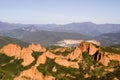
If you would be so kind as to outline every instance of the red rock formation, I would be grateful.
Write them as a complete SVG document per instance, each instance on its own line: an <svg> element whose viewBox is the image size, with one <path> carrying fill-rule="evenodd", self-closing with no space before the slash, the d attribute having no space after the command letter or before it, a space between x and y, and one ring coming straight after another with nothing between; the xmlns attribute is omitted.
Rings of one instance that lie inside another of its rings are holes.
<svg viewBox="0 0 120 80"><path fill-rule="evenodd" d="M23 48L21 52L21 59L23 59L23 61L22 65L26 66L33 62L34 61L34 57L32 55L33 51L41 52L45 52L46 50L46 49L42 47L38 44L34 45L36 44L31 44L31 46L30 44L28 48Z"/></svg>
<svg viewBox="0 0 120 80"><path fill-rule="evenodd" d="M22 65L25 66L27 66L28 65L34 61L34 57L32 55L33 51L41 52L45 52L46 50L46 49L42 47L38 44L36 44L38 45L32 44L28 46L30 47L21 49L21 47L17 45L13 44L9 44L5 46L1 49L0 48L0 53L6 54L8 56L14 56L14 57L19 59L23 59Z"/></svg>
<svg viewBox="0 0 120 80"><path fill-rule="evenodd" d="M31 49L27 48L23 48L20 55L21 55L20 58L23 59L22 65L25 66L29 65L31 63L35 60L33 56L32 57L32 53L33 51Z"/></svg>
<svg viewBox="0 0 120 80"><path fill-rule="evenodd" d="M96 48L96 46L94 44L90 43L89 46L89 53L90 55L94 55L98 50L100 48Z"/></svg>
<svg viewBox="0 0 120 80"><path fill-rule="evenodd" d="M0 53L3 53L7 55L8 56L14 56L16 58L20 58L21 48L20 46L13 44L9 44L5 46L1 49L0 48Z"/></svg>
<svg viewBox="0 0 120 80"><path fill-rule="evenodd" d="M57 56L49 51L48 51L46 52L45 53L46 57L51 58L49 59L53 59Z"/></svg>
<svg viewBox="0 0 120 80"><path fill-rule="evenodd" d="M108 56L110 60L119 61L120 63L120 55L112 53L113 54L109 54Z"/></svg>
<svg viewBox="0 0 120 80"><path fill-rule="evenodd" d="M109 61L110 62L109 58L105 55L101 55L101 58L99 62L101 62L104 66L108 66Z"/></svg>
<svg viewBox="0 0 120 80"><path fill-rule="evenodd" d="M56 66L54 66L52 70L54 72L58 71L57 70Z"/></svg>
<svg viewBox="0 0 120 80"><path fill-rule="evenodd" d="M34 51L41 52L45 52L47 50L45 48L41 47L41 45L40 44L36 44L36 45L32 43L31 46L30 44L28 48Z"/></svg>
<svg viewBox="0 0 120 80"><path fill-rule="evenodd" d="M36 65L37 66L40 64L45 64L46 60L46 54L44 53L38 57Z"/></svg>
<svg viewBox="0 0 120 80"><path fill-rule="evenodd" d="M108 66L108 65L110 61L110 60L119 61L120 63L120 55L118 54L105 52L105 54L102 54L101 58L99 62L101 62L104 66Z"/></svg>
<svg viewBox="0 0 120 80"><path fill-rule="evenodd" d="M20 76L19 76L13 79L16 80L55 80L55 78L51 76L43 76L43 74L37 70L37 67L33 67L20 73Z"/></svg>
<svg viewBox="0 0 120 80"><path fill-rule="evenodd" d="M29 65L30 64L35 60L33 56L32 55L33 51L42 52L43 52L43 54L39 56L35 65L31 68L22 72L20 75L21 76L16 77L15 80L24 80L25 78L26 77L31 79L40 80L55 80L55 78L51 76L43 76L43 74L38 71L36 67L41 64L45 64L46 63L46 59L48 59L46 58L55 59L55 63L56 63L62 66L68 67L75 68L79 69L79 67L78 63L82 60L82 56L83 52L88 52L88 54L94 56L94 59L99 62L103 64L104 66L108 66L108 65L111 59L112 60L119 61L120 63L120 55L112 53L105 52L104 54L98 49L100 48L98 48L92 43L87 42L83 42L79 45L81 46L76 47L76 49L71 53L66 56L58 55L56 55L50 52L51 51L45 51L47 50L39 45L30 44L28 48L25 48L21 49L21 47L17 45L11 44L9 44L5 46L1 49L0 48L0 53L3 53L7 55L8 56L13 56L18 59L23 59L22 65L25 66ZM62 48L59 49L56 49L55 52L61 52L59 51L63 52L66 50ZM87 73L84 77L86 78L90 76ZM94 66L91 66L90 69L93 70L94 70ZM56 71L55 67L53 67L53 71ZM74 62L70 61L71 60L78 60ZM85 68L84 65L83 68ZM68 60L69 58L70 60ZM112 71L111 69L110 71Z"/></svg>
<svg viewBox="0 0 120 80"><path fill-rule="evenodd" d="M55 54L57 52L65 52L66 49L64 48L58 48L54 50Z"/></svg>
<svg viewBox="0 0 120 80"><path fill-rule="evenodd" d="M82 52L87 52L91 55L94 55L95 53L96 51L97 53L98 49L93 43L86 42L82 42L79 47Z"/></svg>
<svg viewBox="0 0 120 80"><path fill-rule="evenodd" d="M80 46L79 47L82 52L88 52L89 54L89 43L87 42L81 42Z"/></svg>
<svg viewBox="0 0 120 80"><path fill-rule="evenodd" d="M88 78L91 77L87 72L84 76L84 78Z"/></svg>
<svg viewBox="0 0 120 80"><path fill-rule="evenodd" d="M15 78L14 80L23 80L27 78L25 77L29 78L29 80L33 79L36 80L44 80L44 78L43 74L38 71L36 67L33 67L20 73L20 76Z"/></svg>
<svg viewBox="0 0 120 80"><path fill-rule="evenodd" d="M62 66L70 67L75 68L77 68L78 70L79 66L77 62L72 62L67 60L63 58L56 58L55 61L56 63Z"/></svg>
<svg viewBox="0 0 120 80"><path fill-rule="evenodd" d="M80 48L76 47L76 48L72 53L67 56L68 59L75 60L75 59L79 61L82 60L82 50L81 52Z"/></svg>

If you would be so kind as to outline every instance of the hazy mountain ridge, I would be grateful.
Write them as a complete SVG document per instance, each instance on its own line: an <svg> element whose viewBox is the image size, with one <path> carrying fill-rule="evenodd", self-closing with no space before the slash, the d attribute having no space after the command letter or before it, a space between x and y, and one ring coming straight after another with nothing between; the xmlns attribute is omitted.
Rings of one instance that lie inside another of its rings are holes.
<svg viewBox="0 0 120 80"><path fill-rule="evenodd" d="M63 25L51 24L15 24L5 23L1 22L0 25L1 29L0 30L6 30L20 28L26 27L33 26L40 30L54 31L57 32L55 31L59 32L63 32L76 33L80 33L86 35L96 36L104 33L110 33L115 32L113 33L118 32L120 31L120 24L97 24L90 22L76 23L72 23Z"/></svg>
<svg viewBox="0 0 120 80"><path fill-rule="evenodd" d="M36 27L32 26L28 26L30 27L24 27L16 29L11 30L3 31L0 32L0 35L5 36L13 37L14 38L21 39L26 36L32 34L34 32L38 31Z"/></svg>
<svg viewBox="0 0 120 80"><path fill-rule="evenodd" d="M25 26L27 25L21 24L16 24L12 23L2 22L0 20L0 31L12 30L13 29L21 28Z"/></svg>
<svg viewBox="0 0 120 80"><path fill-rule="evenodd" d="M93 39L95 39L101 42L102 45L107 46L120 44L120 32L118 33L106 33L98 36Z"/></svg>

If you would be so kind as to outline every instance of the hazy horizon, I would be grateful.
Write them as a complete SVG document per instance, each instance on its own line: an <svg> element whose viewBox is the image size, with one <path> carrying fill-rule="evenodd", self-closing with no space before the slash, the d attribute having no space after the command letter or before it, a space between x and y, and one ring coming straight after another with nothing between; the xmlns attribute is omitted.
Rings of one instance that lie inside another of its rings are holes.
<svg viewBox="0 0 120 80"><path fill-rule="evenodd" d="M31 25L64 25L77 23L91 23L99 25L100 24L120 24L120 23L112 23L108 22L104 23L97 23L90 21L78 22L74 22L62 23L28 23L16 22L9 22L0 20L0 22L4 23L15 24L19 24L28 25L26 24Z"/></svg>
<svg viewBox="0 0 120 80"><path fill-rule="evenodd" d="M1 11L0 16L0 20L4 22L14 23L31 24L64 24L82 22L87 22L89 21L98 24L111 23L115 24L119 24L120 18L119 16L120 12L120 4L119 6L120 0L88 0L90 1L86 0L50 0L30 0L0 0L0 9Z"/></svg>

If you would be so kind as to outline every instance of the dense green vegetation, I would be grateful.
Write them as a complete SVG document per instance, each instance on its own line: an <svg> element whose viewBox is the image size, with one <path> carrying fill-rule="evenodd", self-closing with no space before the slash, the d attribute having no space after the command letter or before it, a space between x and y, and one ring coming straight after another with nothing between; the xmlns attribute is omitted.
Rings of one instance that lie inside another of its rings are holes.
<svg viewBox="0 0 120 80"><path fill-rule="evenodd" d="M4 80L8 80L6 79L12 80L15 76L19 75L19 73L23 70L23 66L21 65L22 61L20 58L20 60L16 59L13 58L15 57L9 57L5 55L0 53L0 79Z"/></svg>
<svg viewBox="0 0 120 80"><path fill-rule="evenodd" d="M37 68L39 71L43 73L43 75L52 75L52 68L53 68L55 64L54 60L47 58L47 60L45 64L40 64Z"/></svg>

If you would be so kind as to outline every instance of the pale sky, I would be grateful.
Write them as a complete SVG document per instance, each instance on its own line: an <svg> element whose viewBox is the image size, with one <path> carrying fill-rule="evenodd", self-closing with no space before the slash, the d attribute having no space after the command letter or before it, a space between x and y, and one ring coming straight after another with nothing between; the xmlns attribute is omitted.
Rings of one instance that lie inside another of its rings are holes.
<svg viewBox="0 0 120 80"><path fill-rule="evenodd" d="M34 24L65 24L75 22L86 22L90 21L96 23L120 23L120 0L0 0L0 21L13 23L17 23Z"/></svg>

